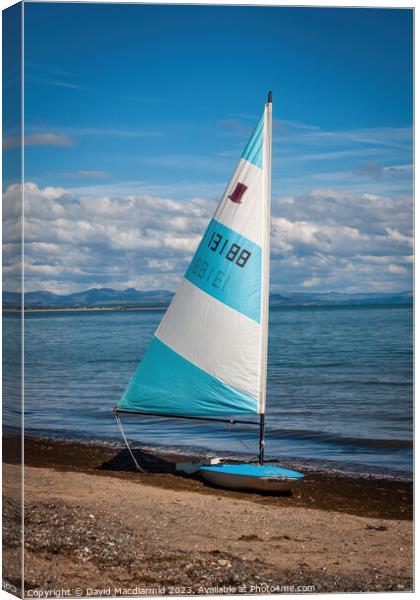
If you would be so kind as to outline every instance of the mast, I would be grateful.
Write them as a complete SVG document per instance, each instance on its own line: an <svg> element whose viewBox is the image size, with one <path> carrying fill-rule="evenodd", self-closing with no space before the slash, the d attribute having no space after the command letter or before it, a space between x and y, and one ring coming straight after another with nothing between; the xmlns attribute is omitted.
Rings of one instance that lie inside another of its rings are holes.
<svg viewBox="0 0 420 600"><path fill-rule="evenodd" d="M266 227L264 243L264 253L262 275L262 322L263 332L262 336L261 367L260 410L259 445L259 449L258 462L261 467L264 463L265 435L265 410L266 404L267 370L268 332L269 297L270 243L271 188L271 156L272 134L272 92L269 90L267 102L265 106L264 131L264 149L263 153L264 187L265 227Z"/></svg>

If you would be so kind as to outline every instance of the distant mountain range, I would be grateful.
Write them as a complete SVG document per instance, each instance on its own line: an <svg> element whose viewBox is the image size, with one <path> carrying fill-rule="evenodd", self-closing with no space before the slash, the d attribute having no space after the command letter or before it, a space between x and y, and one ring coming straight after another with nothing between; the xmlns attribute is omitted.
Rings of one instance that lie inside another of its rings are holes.
<svg viewBox="0 0 420 600"><path fill-rule="evenodd" d="M135 308L160 307L164 308L168 306L174 294L168 290L141 291L131 288L124 290L115 290L111 288L97 288L66 295L60 295L45 291L26 292L25 297L25 308L37 308L41 309L54 308L96 308L127 307ZM320 293L314 292L297 292L284 294L274 293L270 295L270 306L340 305L357 305L412 304L413 300L412 292L390 293L362 293L350 294L335 292ZM20 293L3 291L3 308L17 308L20 303Z"/></svg>
<svg viewBox="0 0 420 600"><path fill-rule="evenodd" d="M351 294L336 292L299 292L284 294L270 294L270 305L274 306L311 305L373 305L396 304L413 304L413 294L409 291L395 293L357 293Z"/></svg>

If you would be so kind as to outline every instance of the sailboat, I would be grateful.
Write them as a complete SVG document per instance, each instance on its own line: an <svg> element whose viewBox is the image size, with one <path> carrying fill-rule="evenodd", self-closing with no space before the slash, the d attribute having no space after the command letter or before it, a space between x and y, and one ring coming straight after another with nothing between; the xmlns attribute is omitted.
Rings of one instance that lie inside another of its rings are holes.
<svg viewBox="0 0 420 600"><path fill-rule="evenodd" d="M191 263L154 336L114 412L121 427L120 415L125 414L164 416L234 423L251 423L237 418L243 415L258 415L259 437L258 464L226 464L202 465L198 472L212 484L233 489L274 490L290 489L304 478L302 473L264 464L269 294L270 223L272 118L272 95L270 91L263 111L241 156L239 162L197 249Z"/></svg>

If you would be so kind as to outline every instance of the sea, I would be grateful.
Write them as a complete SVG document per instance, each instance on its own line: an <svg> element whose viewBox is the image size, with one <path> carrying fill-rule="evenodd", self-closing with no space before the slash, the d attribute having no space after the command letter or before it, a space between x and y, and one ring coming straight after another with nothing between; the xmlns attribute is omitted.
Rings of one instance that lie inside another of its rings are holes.
<svg viewBox="0 0 420 600"><path fill-rule="evenodd" d="M413 312L410 306L305 306L270 308L267 404L266 458L271 462L308 469L376 475L411 477L413 462L412 446L413 428ZM72 312L33 312L25 315L25 427L28 434L121 445L121 437L112 413L164 314L161 310L98 311ZM249 425L198 422L189 420L154 417L126 417L123 421L126 434L134 445L174 452L252 460L258 449L258 429L255 415ZM16 382L18 363L13 348L17 316L5 313L3 320L4 339L3 364L5 394ZM7 430L16 426L18 396L9 393L4 409L4 423Z"/></svg>

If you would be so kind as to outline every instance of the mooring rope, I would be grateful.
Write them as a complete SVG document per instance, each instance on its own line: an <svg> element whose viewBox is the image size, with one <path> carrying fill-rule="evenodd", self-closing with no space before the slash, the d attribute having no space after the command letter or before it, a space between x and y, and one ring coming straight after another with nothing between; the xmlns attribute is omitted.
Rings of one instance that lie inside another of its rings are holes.
<svg viewBox="0 0 420 600"><path fill-rule="evenodd" d="M138 471L142 473L146 473L146 471L140 466L133 453L131 449L125 434L122 423L119 416L117 412L114 412L114 414L116 421L121 433L124 440L127 448Z"/></svg>

